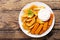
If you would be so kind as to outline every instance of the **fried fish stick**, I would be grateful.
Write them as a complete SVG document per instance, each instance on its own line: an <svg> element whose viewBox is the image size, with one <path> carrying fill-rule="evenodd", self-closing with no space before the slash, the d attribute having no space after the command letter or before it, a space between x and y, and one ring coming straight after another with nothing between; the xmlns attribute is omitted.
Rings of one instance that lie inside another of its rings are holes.
<svg viewBox="0 0 60 40"><path fill-rule="evenodd" d="M45 22L43 28L43 30L46 30L48 27L48 22Z"/></svg>
<svg viewBox="0 0 60 40"><path fill-rule="evenodd" d="M40 31L39 35L40 34L44 33L44 30Z"/></svg>
<svg viewBox="0 0 60 40"><path fill-rule="evenodd" d="M39 33L43 27L43 24L39 25L39 26L35 32L35 34L39 34Z"/></svg>
<svg viewBox="0 0 60 40"><path fill-rule="evenodd" d="M49 22L49 27L52 23L52 19L50 19Z"/></svg>
<svg viewBox="0 0 60 40"><path fill-rule="evenodd" d="M52 20L53 17L53 14L51 12L50 16Z"/></svg>
<svg viewBox="0 0 60 40"><path fill-rule="evenodd" d="M49 21L49 27L52 23L53 19L53 15L52 13Z"/></svg>
<svg viewBox="0 0 60 40"><path fill-rule="evenodd" d="M35 23L33 29L32 28L31 32L33 35L34 33L38 27L39 25L39 23Z"/></svg>
<svg viewBox="0 0 60 40"><path fill-rule="evenodd" d="M41 32L39 33L41 34L47 30L48 28L48 22L45 22L43 26L43 28Z"/></svg>

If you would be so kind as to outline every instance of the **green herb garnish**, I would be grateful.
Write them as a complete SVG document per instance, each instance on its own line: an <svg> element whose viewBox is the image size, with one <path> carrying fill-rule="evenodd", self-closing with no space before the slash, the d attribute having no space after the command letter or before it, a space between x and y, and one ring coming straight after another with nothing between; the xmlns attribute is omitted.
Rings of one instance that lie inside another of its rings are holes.
<svg viewBox="0 0 60 40"><path fill-rule="evenodd" d="M29 9L28 12L28 17L31 17L29 18L33 17L34 14L33 13L31 9Z"/></svg>

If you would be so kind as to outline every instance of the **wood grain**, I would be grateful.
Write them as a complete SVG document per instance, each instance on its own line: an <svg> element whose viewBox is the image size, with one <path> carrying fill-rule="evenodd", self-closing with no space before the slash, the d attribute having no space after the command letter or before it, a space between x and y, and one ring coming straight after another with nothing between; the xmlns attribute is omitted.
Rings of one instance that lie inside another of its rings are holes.
<svg viewBox="0 0 60 40"><path fill-rule="evenodd" d="M55 24L54 29L60 29L60 10L54 10L55 18Z"/></svg>
<svg viewBox="0 0 60 40"><path fill-rule="evenodd" d="M49 34L41 38L32 38L26 35L21 31L0 31L0 38L3 39L5 38L10 39L21 39L26 38L30 38L30 40L32 39L33 40L38 40L36 39L40 40L38 39L42 40L46 39L44 40L54 40L58 39L56 40L60 39L60 30L52 30ZM7 34L7 35L6 36L6 34Z"/></svg>
<svg viewBox="0 0 60 40"><path fill-rule="evenodd" d="M19 11L2 11L4 12L0 12L0 25L1 25L0 28L7 29L18 29L19 27L18 21ZM1 24L1 23L2 23L3 24Z"/></svg>
<svg viewBox="0 0 60 40"><path fill-rule="evenodd" d="M25 35L22 31L0 31L0 38L11 38L9 39L14 38L29 38L29 37Z"/></svg>
<svg viewBox="0 0 60 40"><path fill-rule="evenodd" d="M60 30L54 30L52 31L52 34L48 34L48 35L51 35L46 37L47 38L47 40L60 40ZM48 38L47 37L48 37Z"/></svg>
<svg viewBox="0 0 60 40"><path fill-rule="evenodd" d="M22 8L28 3L38 1L39 2L43 2L47 4L53 9L60 9L60 0L1 0L0 3L0 11L7 10L21 10L21 8Z"/></svg>

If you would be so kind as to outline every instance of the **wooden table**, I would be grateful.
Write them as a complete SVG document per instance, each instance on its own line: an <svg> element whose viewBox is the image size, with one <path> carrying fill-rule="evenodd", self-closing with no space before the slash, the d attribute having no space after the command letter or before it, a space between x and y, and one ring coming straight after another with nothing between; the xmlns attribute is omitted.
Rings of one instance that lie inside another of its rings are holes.
<svg viewBox="0 0 60 40"><path fill-rule="evenodd" d="M24 39L28 39L27 40L29 39L30 40L38 40L36 39L41 40L60 40L60 0L48 0L50 1L46 0L0 0L0 39L8 39L15 40L22 39L20 40ZM29 37L22 32L19 27L18 20L18 18L20 11L24 5L28 4L26 3L34 2L35 1L43 2L49 5L52 9L55 15L55 19L56 17L55 21L56 19L55 24L53 30L47 35L45 37L39 38L33 38Z"/></svg>

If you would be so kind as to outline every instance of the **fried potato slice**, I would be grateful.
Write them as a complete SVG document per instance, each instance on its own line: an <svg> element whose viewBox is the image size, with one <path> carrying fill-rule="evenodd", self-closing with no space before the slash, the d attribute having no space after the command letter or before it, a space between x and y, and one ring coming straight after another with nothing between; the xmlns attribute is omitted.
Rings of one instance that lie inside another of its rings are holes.
<svg viewBox="0 0 60 40"><path fill-rule="evenodd" d="M41 24L45 22L41 21L38 17L37 20L37 22Z"/></svg>
<svg viewBox="0 0 60 40"><path fill-rule="evenodd" d="M34 5L33 5L29 8L33 10L35 9L33 8L38 8L38 6Z"/></svg>
<svg viewBox="0 0 60 40"><path fill-rule="evenodd" d="M29 9L28 7L27 9L22 10L25 11L23 12L27 14Z"/></svg>
<svg viewBox="0 0 60 40"><path fill-rule="evenodd" d="M29 27L29 31L30 30L35 26L33 25Z"/></svg>
<svg viewBox="0 0 60 40"><path fill-rule="evenodd" d="M23 25L22 25L25 30L29 30L29 28L24 21Z"/></svg>
<svg viewBox="0 0 60 40"><path fill-rule="evenodd" d="M32 18L31 22L26 23L27 26L30 26L35 23L35 18Z"/></svg>

